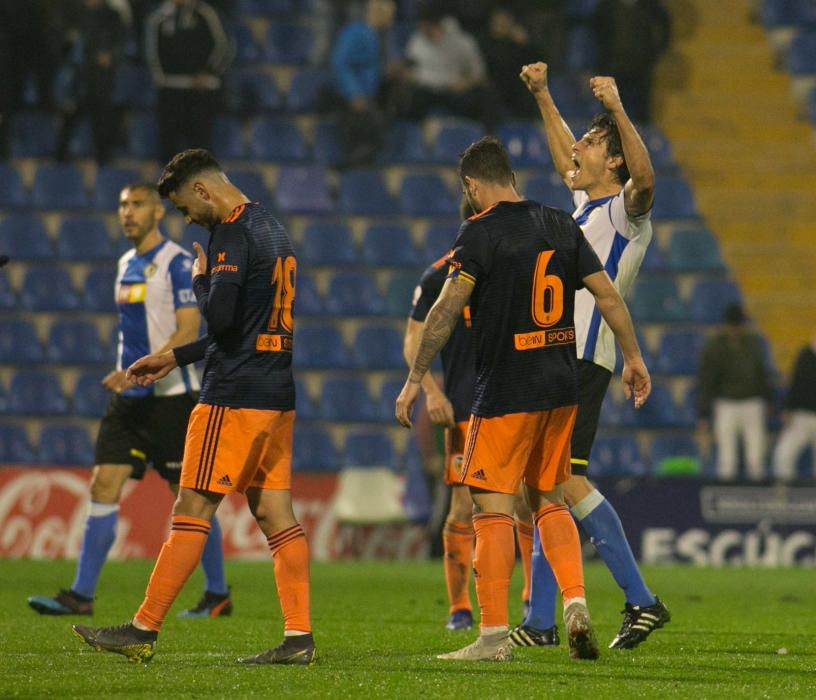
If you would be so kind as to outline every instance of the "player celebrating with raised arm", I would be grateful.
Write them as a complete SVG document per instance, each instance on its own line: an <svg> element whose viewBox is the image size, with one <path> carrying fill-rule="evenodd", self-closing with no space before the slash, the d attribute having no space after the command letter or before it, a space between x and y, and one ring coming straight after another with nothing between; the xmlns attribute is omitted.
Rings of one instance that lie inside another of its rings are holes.
<svg viewBox="0 0 816 700"><path fill-rule="evenodd" d="M626 306L576 223L565 213L522 198L516 190L507 152L495 138L484 138L471 145L460 159L459 174L465 193L474 210L481 212L463 224L449 259L452 268L435 305L429 310L412 369L395 405L396 418L407 428L421 382L437 352L443 348L466 306L470 304L476 355L476 383L460 481L469 487L475 506L473 521L476 534L474 572L481 613L480 636L473 644L439 658L462 660L509 660L512 656L507 624L509 587L514 561L513 516L515 496L523 480L539 535L563 596L565 626L572 658L595 659L599 655L587 610L578 531L563 500L561 485L569 476L569 444L577 407L575 335L573 316L576 289L587 287L622 347L624 358L623 377L626 395L639 407L647 399L651 386Z"/></svg>
<svg viewBox="0 0 816 700"><path fill-rule="evenodd" d="M69 590L62 590L53 598L33 596L27 601L34 610L45 615L91 615L97 582L115 537L122 491L128 479L142 479L149 461L177 494L187 422L198 397L199 383L195 368L176 368L161 384L149 387L137 387L125 379L125 370L130 363L150 352L161 352L197 339L200 320L191 281L192 256L176 244L164 238L158 228L165 211L154 184L137 182L122 189L117 213L125 236L134 246L120 258L114 292L120 315L116 367L102 381L112 394L100 426L90 491L91 499L74 581ZM221 529L215 517L202 557L206 591L196 607L180 614L185 617L229 615L233 609L224 575Z"/></svg>
<svg viewBox="0 0 816 700"><path fill-rule="evenodd" d="M157 637L167 613L199 559L210 528L210 522L224 496L234 491L246 494L248 504L267 540L274 562L274 571L286 632L281 645L238 661L251 664L310 664L315 652L311 631L309 558L307 540L293 513L290 492L292 435L295 397L291 361L296 262L292 246L284 227L259 204L253 203L231 183L212 155L204 149L190 149L175 156L166 166L159 181L158 192L171 200L188 224L194 222L211 230L207 254L196 244L197 259L193 265L193 286L199 308L208 325L208 336L196 342L142 358L128 367L128 377L146 387L178 368L206 358L200 401L192 412L186 438L178 499L174 507L171 531L154 567L143 602L131 622L115 627L96 628L74 625L74 632L96 649L119 653L138 663L152 658Z"/></svg>
<svg viewBox="0 0 816 700"><path fill-rule="evenodd" d="M523 66L520 76L536 99L545 127L548 145L556 169L575 196L574 216L620 294L624 296L634 280L653 234L650 215L654 195L655 177L648 151L623 107L615 81L610 77L593 77L589 87L607 112L594 118L587 133L577 141L557 109L548 88L546 63ZM563 484L564 498L626 596L623 624L609 648L633 648L670 619L669 610L645 585L615 509L587 479L589 459L598 424L601 407L616 362L612 332L589 291L581 289L575 297L575 325L578 366L578 410L571 443L571 477ZM555 580L537 541L534 546L530 608L524 622L513 630L511 640L519 646L547 645L547 633L555 623Z"/></svg>

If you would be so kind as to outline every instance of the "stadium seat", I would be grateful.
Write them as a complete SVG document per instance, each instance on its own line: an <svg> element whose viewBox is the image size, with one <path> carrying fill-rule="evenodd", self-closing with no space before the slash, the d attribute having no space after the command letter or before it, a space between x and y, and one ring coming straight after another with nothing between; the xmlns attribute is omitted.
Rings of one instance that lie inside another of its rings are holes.
<svg viewBox="0 0 816 700"><path fill-rule="evenodd" d="M586 83L575 75L567 73L549 76L548 83L550 92L561 113L568 121L576 118L588 121L586 115L591 115L596 111L597 103L588 91ZM573 132L578 139L582 136L584 127Z"/></svg>
<svg viewBox="0 0 816 700"><path fill-rule="evenodd" d="M0 423L0 464L33 464L37 462L37 457L23 425L16 423Z"/></svg>
<svg viewBox="0 0 816 700"><path fill-rule="evenodd" d="M396 467L396 457L393 444L386 431L351 431L346 435L344 452L346 465L368 467L375 466L384 466L392 468Z"/></svg>
<svg viewBox="0 0 816 700"><path fill-rule="evenodd" d="M448 120L440 127L433 141L431 150L433 159L436 163L447 165L458 162L459 158L468 146L484 135L484 128L477 123L464 120Z"/></svg>
<svg viewBox="0 0 816 700"><path fill-rule="evenodd" d="M687 181L681 177L673 176L665 176L660 179L655 196L653 212L653 218L657 221L669 219L692 219L698 216L692 191Z"/></svg>
<svg viewBox="0 0 816 700"><path fill-rule="evenodd" d="M297 425L294 431L292 460L294 470L300 472L308 472L312 471L325 472L338 471L342 465L341 458L329 432L317 427L304 427Z"/></svg>
<svg viewBox="0 0 816 700"><path fill-rule="evenodd" d="M301 377L295 377L295 384L297 421L312 420L317 420L320 416L319 411L315 401L310 396L306 382Z"/></svg>
<svg viewBox="0 0 816 700"><path fill-rule="evenodd" d="M652 391L646 403L639 409L635 409L632 402L628 402L622 405L622 421L624 425L637 428L649 428L678 427L682 425L680 413L674 401L668 385L656 382L652 385Z"/></svg>
<svg viewBox="0 0 816 700"><path fill-rule="evenodd" d="M50 260L54 255L53 249L42 220L37 214L12 214L0 220L0 252L8 254L15 259L24 260Z"/></svg>
<svg viewBox="0 0 816 700"><path fill-rule="evenodd" d="M523 188L523 193L525 197L546 206L558 208L571 213L574 209L572 194L566 186L556 175L527 178Z"/></svg>
<svg viewBox="0 0 816 700"><path fill-rule="evenodd" d="M452 194L443 179L438 175L406 175L403 179L400 190L400 204L403 214L410 216L427 217L457 216L459 208L459 202Z"/></svg>
<svg viewBox="0 0 816 700"><path fill-rule="evenodd" d="M699 280L693 285L690 301L691 320L698 322L717 323L722 321L725 308L731 303L742 303L742 297L739 289L734 282L723 280Z"/></svg>
<svg viewBox="0 0 816 700"><path fill-rule="evenodd" d="M551 167L551 160L545 137L538 125L528 122L511 122L502 125L499 129L498 136L506 148L512 164L514 168L540 168Z"/></svg>
<svg viewBox="0 0 816 700"><path fill-rule="evenodd" d="M339 124L334 120L321 120L316 124L314 133L313 144L313 153L315 162L327 166L336 166L340 161L342 157L342 149Z"/></svg>
<svg viewBox="0 0 816 700"><path fill-rule="evenodd" d="M13 319L0 319L0 364L36 364L42 362L44 354L33 323L24 319Z"/></svg>
<svg viewBox="0 0 816 700"><path fill-rule="evenodd" d="M340 211L347 215L389 215L395 213L396 209L395 203L387 188L384 178L379 170L363 169L348 171L342 174L340 178L338 203Z"/></svg>
<svg viewBox="0 0 816 700"><path fill-rule="evenodd" d="M414 293L419 281L420 276L418 272L396 272L391 275L386 284L386 291L384 297L384 314L406 318L411 310Z"/></svg>
<svg viewBox="0 0 816 700"><path fill-rule="evenodd" d="M318 315L323 313L323 300L316 283L313 277L307 273L299 271L297 274L294 306L296 318L299 318L304 315Z"/></svg>
<svg viewBox="0 0 816 700"><path fill-rule="evenodd" d="M133 113L129 117L125 131L128 137L127 152L129 156L141 159L155 159L158 155L158 126L156 115L150 111L143 113Z"/></svg>
<svg viewBox="0 0 816 700"><path fill-rule="evenodd" d="M362 325L356 331L352 347L352 355L354 364L361 369L405 369L405 363L403 355L403 334L390 324L376 323L378 324Z"/></svg>
<svg viewBox="0 0 816 700"><path fill-rule="evenodd" d="M446 255L452 249L462 223L456 219L449 222L432 222L426 230L425 237L425 261L427 265L438 260L442 255Z"/></svg>
<svg viewBox="0 0 816 700"><path fill-rule="evenodd" d="M93 205L95 209L106 211L115 211L118 205L121 190L126 186L133 183L145 180L135 168L122 168L110 166L100 166L97 170L93 192Z"/></svg>
<svg viewBox="0 0 816 700"><path fill-rule="evenodd" d="M113 100L115 104L137 110L142 110L154 106L156 102L156 93L153 81L147 68L143 66L130 63L122 63L117 66L114 82Z"/></svg>
<svg viewBox="0 0 816 700"><path fill-rule="evenodd" d="M365 263L374 266L420 266L422 262L421 256L412 241L410 231L401 224L388 223L386 224L371 224L365 231L362 248L362 256Z"/></svg>
<svg viewBox="0 0 816 700"><path fill-rule="evenodd" d="M382 385L377 403L377 412L379 420L383 422L390 423L394 422L395 402L404 384L404 378L398 378L385 380ZM415 440L409 440L409 444L415 444Z"/></svg>
<svg viewBox="0 0 816 700"><path fill-rule="evenodd" d="M250 155L255 160L293 163L305 161L309 155L309 150L294 120L286 117L261 117L254 122L250 138Z"/></svg>
<svg viewBox="0 0 816 700"><path fill-rule="evenodd" d="M105 354L96 326L92 322L81 320L61 320L53 323L50 329L46 347L46 355L49 362L61 364L98 364L104 360Z"/></svg>
<svg viewBox="0 0 816 700"><path fill-rule="evenodd" d="M377 159L380 164L417 164L426 163L429 158L421 127L419 123L402 121L392 124L386 132L384 146Z"/></svg>
<svg viewBox="0 0 816 700"><path fill-rule="evenodd" d="M673 278L664 276L640 276L627 298L627 304L634 320L644 322L670 322L687 320L688 312L686 305L679 295L679 291Z"/></svg>
<svg viewBox="0 0 816 700"><path fill-rule="evenodd" d="M293 113L302 113L316 111L319 93L323 87L330 83L332 77L325 71L310 69L303 69L293 75L287 98L287 106L289 111Z"/></svg>
<svg viewBox="0 0 816 700"><path fill-rule="evenodd" d="M13 158L53 158L56 151L56 141L59 128L59 121L57 115L49 112L31 111L22 111L14 114L11 126L10 151Z"/></svg>
<svg viewBox="0 0 816 700"><path fill-rule="evenodd" d="M671 145L669 140L658 126L653 124L638 124L638 130L649 151L650 159L655 170L664 175L669 174L676 173L677 167L672 154ZM662 183L662 177L658 177L658 183Z"/></svg>
<svg viewBox="0 0 816 700"><path fill-rule="evenodd" d="M277 184L276 197L278 208L284 213L323 214L329 213L334 209L329 192L325 170L320 167L308 167L282 166L280 170Z"/></svg>
<svg viewBox="0 0 816 700"><path fill-rule="evenodd" d="M28 206L29 201L29 193L26 191L19 173L13 165L5 163L0 163L0 207L7 208L19 208Z"/></svg>
<svg viewBox="0 0 816 700"><path fill-rule="evenodd" d="M39 462L43 464L66 465L89 465L94 463L94 450L87 431L79 426L58 424L45 426L40 434L39 449Z"/></svg>
<svg viewBox="0 0 816 700"><path fill-rule="evenodd" d="M326 308L329 313L340 315L360 315L381 314L384 308L383 301L374 278L368 272L336 272L331 278L326 299Z"/></svg>
<svg viewBox="0 0 816 700"><path fill-rule="evenodd" d="M75 166L67 164L56 165L40 165L36 172L32 188L31 200L34 207L43 210L78 209L90 207L90 200L84 188L82 174Z"/></svg>
<svg viewBox="0 0 816 700"><path fill-rule="evenodd" d="M245 15L259 15L263 16L278 15L288 16L295 12L296 6L296 0L239 0L238 7L240 14Z"/></svg>
<svg viewBox="0 0 816 700"><path fill-rule="evenodd" d="M294 334L294 362L297 367L321 369L332 368L344 368L350 366L350 358L339 330L334 325L302 325L296 327Z"/></svg>
<svg viewBox="0 0 816 700"><path fill-rule="evenodd" d="M641 266L640 270L653 272L666 270L667 266L665 257L657 241L653 240L647 247Z"/></svg>
<svg viewBox="0 0 816 700"><path fill-rule="evenodd" d="M235 63L239 65L254 64L263 60L263 52L255 38L251 28L246 22L239 20L234 22L229 23L225 28L228 35L234 48Z"/></svg>
<svg viewBox="0 0 816 700"><path fill-rule="evenodd" d="M665 331L661 337L655 365L647 365L654 371L659 373L683 375L696 374L700 356L705 339L705 335L697 331Z"/></svg>
<svg viewBox="0 0 816 700"><path fill-rule="evenodd" d="M640 476L646 474L646 466L643 460L638 443L634 437L623 435L610 436L598 436L593 445L590 462L593 474L600 476L604 475L621 476Z"/></svg>
<svg viewBox="0 0 816 700"><path fill-rule="evenodd" d="M325 420L348 422L364 422L377 420L377 411L364 379L352 377L342 377L323 380L319 402L319 409L321 417Z"/></svg>
<svg viewBox="0 0 816 700"><path fill-rule="evenodd" d="M78 416L88 418L99 418L103 415L112 394L101 383L108 371L86 371L78 376L72 396L72 414Z"/></svg>
<svg viewBox="0 0 816 700"><path fill-rule="evenodd" d="M620 401L618 401L612 391L607 391L603 399L600 413L599 422L600 426L613 427L618 427L623 426L624 422L623 417L623 409ZM616 368L616 374L618 373Z"/></svg>
<svg viewBox="0 0 816 700"><path fill-rule="evenodd" d="M269 29L265 40L264 49L266 60L273 64L302 65L306 63L312 50L314 39L312 29L304 24L288 22L273 22Z"/></svg>
<svg viewBox="0 0 816 700"><path fill-rule="evenodd" d="M9 413L25 416L43 416L64 415L67 410L67 403L62 391L58 378L53 372L38 370L21 370L16 372L11 381L9 395Z"/></svg>
<svg viewBox="0 0 816 700"><path fill-rule="evenodd" d="M263 70L246 69L235 71L232 80L230 98L237 114L253 114L261 112L277 112L283 108L283 98L273 76Z"/></svg>
<svg viewBox="0 0 816 700"><path fill-rule="evenodd" d="M35 267L29 267L24 276L20 296L21 307L28 310L39 311L58 311L73 310L79 307L79 302L72 283L70 276L65 268L58 266L44 265Z"/></svg>
<svg viewBox="0 0 816 700"><path fill-rule="evenodd" d="M678 272L708 272L721 271L725 267L716 238L708 229L675 229L671 235L669 243L668 262L671 269Z"/></svg>
<svg viewBox="0 0 816 700"><path fill-rule="evenodd" d="M597 43L595 35L589 23L582 23L573 26L569 33L566 54L566 66L574 72L587 72L594 71L597 64Z"/></svg>
<svg viewBox="0 0 816 700"><path fill-rule="evenodd" d="M242 128L238 118L230 116L218 115L215 120L213 127L213 140L212 151L217 159L223 160L242 159L246 157L246 147L243 141Z"/></svg>
<svg viewBox="0 0 816 700"><path fill-rule="evenodd" d="M652 471L657 474L665 474L671 469L669 462L674 460L683 459L692 460L692 466L695 461L698 471L701 459L699 446L692 435L685 433L672 433L659 433L653 436L650 448Z"/></svg>
<svg viewBox="0 0 816 700"><path fill-rule="evenodd" d="M272 202L272 197L266 185L262 176L258 171L252 170L230 170L228 177L232 183L254 202L259 202L270 209Z"/></svg>
<svg viewBox="0 0 816 700"><path fill-rule="evenodd" d="M60 226L56 243L56 251L59 259L73 261L102 261L116 259L114 244L108 233L107 226L102 218L94 216L65 216Z"/></svg>
<svg viewBox="0 0 816 700"><path fill-rule="evenodd" d="M14 309L17 304L17 295L12 287L8 277L4 271L0 271L0 309L7 310ZM0 250L4 249L1 246Z"/></svg>
<svg viewBox="0 0 816 700"><path fill-rule="evenodd" d="M359 256L351 232L345 223L334 221L311 221L304 230L301 242L296 248L298 259L306 266L332 265L332 266L349 264L359 262Z"/></svg>
<svg viewBox="0 0 816 700"><path fill-rule="evenodd" d="M787 65L789 72L796 76L816 73L816 31L799 31L794 35L788 48Z"/></svg>
<svg viewBox="0 0 816 700"><path fill-rule="evenodd" d="M191 252L194 250L193 243L196 242L206 251L209 238L209 231L197 224L185 224L179 244L186 250Z"/></svg>

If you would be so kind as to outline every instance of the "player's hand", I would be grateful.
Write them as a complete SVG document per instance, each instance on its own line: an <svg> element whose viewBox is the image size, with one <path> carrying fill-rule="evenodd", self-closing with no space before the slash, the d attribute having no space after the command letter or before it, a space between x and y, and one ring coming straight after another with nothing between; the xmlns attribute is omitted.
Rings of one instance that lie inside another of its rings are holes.
<svg viewBox="0 0 816 700"><path fill-rule="evenodd" d="M126 375L130 381L143 387L148 387L155 382L161 379L178 366L176 360L175 356L172 350L145 356L136 361L128 367Z"/></svg>
<svg viewBox="0 0 816 700"><path fill-rule="evenodd" d="M641 407L646 401L651 391L651 381L649 373L641 357L630 362L625 362L622 374L624 386L624 393L627 400L634 398L634 405L636 409Z"/></svg>
<svg viewBox="0 0 816 700"><path fill-rule="evenodd" d="M615 111L621 109L622 105L617 86L614 78L605 76L597 76L590 79L589 84L595 98L599 100L605 109L609 111Z"/></svg>
<svg viewBox="0 0 816 700"><path fill-rule="evenodd" d="M426 393L426 405L430 419L433 424L451 428L455 427L453 408L451 403L445 395L441 391L430 394Z"/></svg>
<svg viewBox="0 0 816 700"><path fill-rule="evenodd" d="M207 258L205 252L198 242L193 242L193 246L196 257L192 267L192 278L194 279L199 275L207 273Z"/></svg>
<svg viewBox="0 0 816 700"><path fill-rule="evenodd" d="M420 382L412 382L409 378L406 382L396 400L395 407L395 415L400 424L410 429L412 425L410 418L414 404L419 394L420 386Z"/></svg>
<svg viewBox="0 0 816 700"><path fill-rule="evenodd" d="M101 382L110 392L118 394L127 389L132 387L133 383L127 379L126 372L125 370L113 370L104 377Z"/></svg>
<svg viewBox="0 0 816 700"><path fill-rule="evenodd" d="M521 70L519 77L525 84L530 92L535 95L548 89L548 67L546 63L540 62L524 65Z"/></svg>

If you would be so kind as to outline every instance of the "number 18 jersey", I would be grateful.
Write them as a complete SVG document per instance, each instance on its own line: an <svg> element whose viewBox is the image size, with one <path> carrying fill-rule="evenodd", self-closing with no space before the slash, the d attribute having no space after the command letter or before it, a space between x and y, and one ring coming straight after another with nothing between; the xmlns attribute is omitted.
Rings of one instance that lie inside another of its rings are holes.
<svg viewBox="0 0 816 700"><path fill-rule="evenodd" d="M604 269L579 227L567 213L527 200L517 202L501 202L463 223L449 259L451 266L450 276L456 276L475 284L470 301L472 325L476 348L477 377L472 411L476 416L490 417L513 413L538 411L577 404L575 331L573 318L575 291L583 287L584 277Z"/></svg>

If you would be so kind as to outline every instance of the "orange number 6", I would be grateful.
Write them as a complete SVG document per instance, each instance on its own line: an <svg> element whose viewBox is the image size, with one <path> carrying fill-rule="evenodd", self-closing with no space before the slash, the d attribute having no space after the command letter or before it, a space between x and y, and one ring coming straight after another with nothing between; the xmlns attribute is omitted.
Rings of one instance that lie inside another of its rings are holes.
<svg viewBox="0 0 816 700"><path fill-rule="evenodd" d="M537 258L534 276L532 296L532 316L535 323L540 327L550 327L559 321L563 313L563 282L558 276L545 274L548 264L555 251L541 251Z"/></svg>

